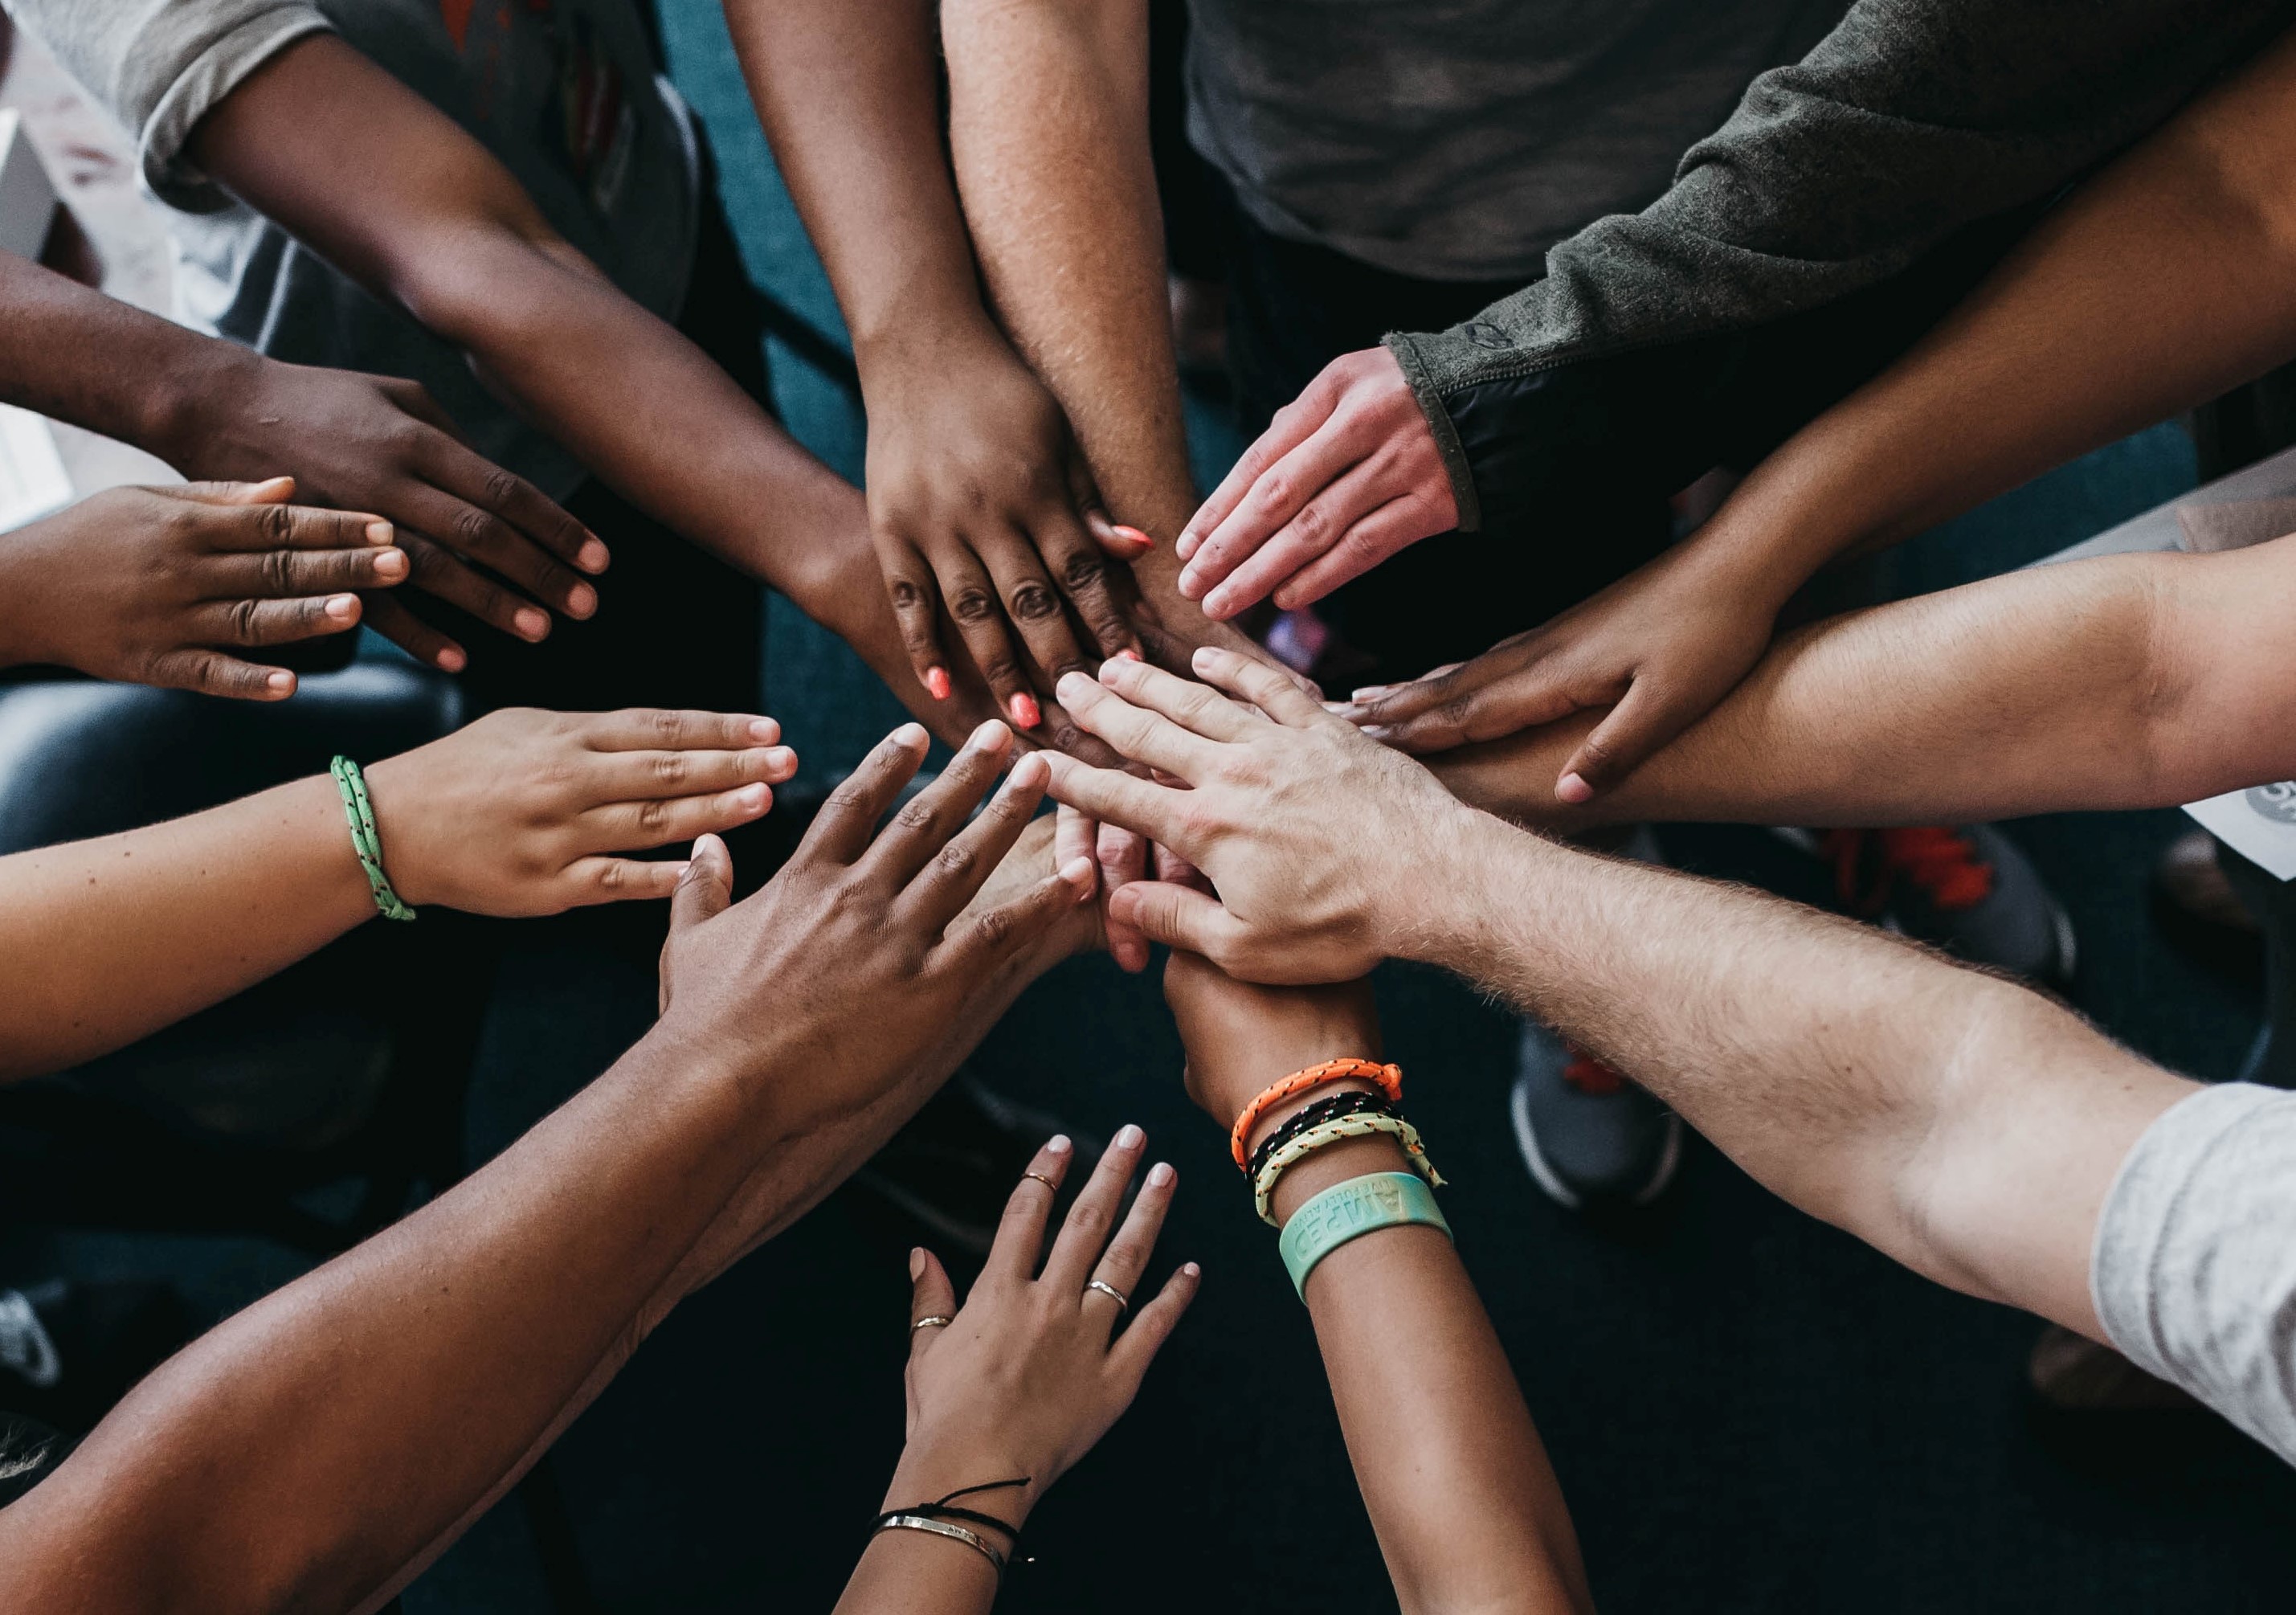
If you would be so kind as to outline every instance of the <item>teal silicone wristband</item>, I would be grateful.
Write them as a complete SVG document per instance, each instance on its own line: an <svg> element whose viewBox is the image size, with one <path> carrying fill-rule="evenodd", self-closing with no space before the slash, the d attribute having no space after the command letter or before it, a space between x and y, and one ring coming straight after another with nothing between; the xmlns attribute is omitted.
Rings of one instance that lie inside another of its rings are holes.
<svg viewBox="0 0 2296 1615"><path fill-rule="evenodd" d="M1451 1229L1439 1209L1431 1187L1411 1172L1384 1172L1351 1178L1318 1193L1300 1207L1283 1226L1278 1246L1287 1269L1303 1299L1305 1280L1322 1259L1354 1238L1388 1227L1432 1226L1451 1237Z"/></svg>
<svg viewBox="0 0 2296 1615"><path fill-rule="evenodd" d="M360 767L346 757L336 756L329 769L340 795L357 856L370 882L371 892L378 910L389 920L412 922L417 917L415 912L398 898L383 870L378 832Z"/></svg>

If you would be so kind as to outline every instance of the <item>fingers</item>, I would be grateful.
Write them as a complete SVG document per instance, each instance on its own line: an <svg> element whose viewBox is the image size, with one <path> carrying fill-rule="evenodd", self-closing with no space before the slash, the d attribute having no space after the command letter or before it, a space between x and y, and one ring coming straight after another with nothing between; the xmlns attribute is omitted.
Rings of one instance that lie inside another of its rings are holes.
<svg viewBox="0 0 2296 1615"><path fill-rule="evenodd" d="M605 570L611 558L607 547L596 536L527 480L484 459L448 436L434 440L418 463L419 469L443 492L505 525L524 541L594 576Z"/></svg>
<svg viewBox="0 0 2296 1615"><path fill-rule="evenodd" d="M391 543L393 524L372 514L290 504L268 498L231 502L243 507L217 513L209 520L217 550L238 553L291 550L359 552ZM291 491L291 479L275 479L273 482L256 486L257 494L284 485Z"/></svg>
<svg viewBox="0 0 2296 1615"><path fill-rule="evenodd" d="M1128 1124L1118 1131L1068 1213L1044 1267L1042 1281L1060 1295L1079 1294L1098 1262L1128 1185L1144 1152L1145 1135L1138 1126Z"/></svg>
<svg viewBox="0 0 2296 1615"><path fill-rule="evenodd" d="M1152 1300L1142 1307L1136 1301L1128 1325L1111 1348L1109 1362L1136 1390L1151 1362L1170 1336L1200 1289L1201 1272L1197 1264L1190 1261L1176 1270Z"/></svg>
<svg viewBox="0 0 2296 1615"><path fill-rule="evenodd" d="M1010 729L993 718L979 726L936 780L905 804L858 861L896 892L906 887L926 864L945 850L1004 767L1013 743Z"/></svg>
<svg viewBox="0 0 2296 1615"><path fill-rule="evenodd" d="M874 826L923 760L929 740L923 726L911 722L899 726L876 746L856 770L830 793L792 859L821 858L849 864L857 859L870 844Z"/></svg>
<svg viewBox="0 0 2296 1615"><path fill-rule="evenodd" d="M1316 494L1258 549L1239 560L1223 578L1213 577L1210 554L1200 559L1210 585L1203 599L1204 612L1216 620L1227 619L1276 591L1277 586L1329 553L1357 524L1388 501L1390 495L1374 486L1375 468L1369 462L1356 464L1332 484ZM1297 602L1279 597L1279 603L1288 610Z"/></svg>
<svg viewBox="0 0 2296 1615"><path fill-rule="evenodd" d="M567 564L491 511L425 482L408 482L398 498L406 524L463 558L478 562L532 598L579 620L594 615L599 603L596 589Z"/></svg>
<svg viewBox="0 0 2296 1615"><path fill-rule="evenodd" d="M991 1275L1011 1282L1028 1281L1034 1274L1048 1216L1073 1158L1073 1146L1066 1135L1055 1135L1036 1153L1023 1176L1009 1197L983 1271L984 1283Z"/></svg>
<svg viewBox="0 0 2296 1615"><path fill-rule="evenodd" d="M1310 727L1336 721L1316 697L1303 687L1287 671L1232 651L1213 647L1200 647L1191 657L1192 670L1209 684L1238 697L1275 722L1292 727Z"/></svg>
<svg viewBox="0 0 2296 1615"><path fill-rule="evenodd" d="M1202 683L1184 679L1143 663L1127 660L1113 661L1103 667L1098 682L1136 707L1161 714L1197 735L1220 742L1241 741L1266 721Z"/></svg>
<svg viewBox="0 0 2296 1615"><path fill-rule="evenodd" d="M1099 825L1093 851L1099 866L1101 889L1107 894L1146 876L1149 842L1139 834L1115 825ZM1107 942L1111 954L1120 968L1132 974L1144 970L1149 961L1147 940L1134 926L1112 923L1108 927Z"/></svg>
<svg viewBox="0 0 2296 1615"><path fill-rule="evenodd" d="M649 799L695 796L735 790L752 783L780 784L794 775L798 761L791 749L781 746L760 746L734 750L642 750L606 752L593 758L580 786L596 805L634 803Z"/></svg>
<svg viewBox="0 0 2296 1615"><path fill-rule="evenodd" d="M961 974L989 970L1039 939L1068 913L1091 898L1094 890L1093 866L1089 860L1077 857L1013 900L952 926L943 942L938 957L949 969Z"/></svg>
<svg viewBox="0 0 2296 1615"><path fill-rule="evenodd" d="M1192 887L1167 881L1136 881L1110 895L1111 920L1119 919L1153 941L1201 955L1218 964L1235 956L1244 939L1244 927L1213 897Z"/></svg>
<svg viewBox="0 0 2296 1615"><path fill-rule="evenodd" d="M361 544L356 547L323 549L276 547L214 557L201 568L200 580L205 600L230 600L319 595L337 591L389 588L405 580L410 570L407 554L395 546ZM376 523L387 534L388 525Z"/></svg>
<svg viewBox="0 0 2296 1615"><path fill-rule="evenodd" d="M1087 660L1070 628L1059 594L1046 572L1034 537L1016 528L1007 528L982 550L983 557L997 586L1005 612L1047 685L1064 674L1086 670ZM1037 725L1021 723L1018 712L1013 714L1016 726L1029 730Z"/></svg>
<svg viewBox="0 0 2296 1615"><path fill-rule="evenodd" d="M1345 529L1345 523L1333 524L1343 512L1315 501L1359 463L1369 447L1361 430L1328 419L1316 430L1271 465L1224 521L1207 534L1182 572L1177 586L1184 596L1202 599L1206 614L1218 619L1241 611L1253 600L1234 593L1223 597L1226 609L1215 610L1211 595L1237 567L1261 550L1276 533L1297 523L1296 537L1311 553L1321 554Z"/></svg>
<svg viewBox="0 0 2296 1615"><path fill-rule="evenodd" d="M1392 747L1410 753L1429 753L1496 739L1563 718L1585 707L1606 705L1620 700L1627 689L1620 680L1607 678L1595 685L1574 685L1561 669L1538 663L1520 673L1492 676L1490 669L1471 662L1466 668L1431 682L1431 688L1414 701L1423 709L1398 722L1385 717L1390 704L1402 704L1400 693L1371 704L1362 720L1368 733Z"/></svg>
<svg viewBox="0 0 2296 1615"><path fill-rule="evenodd" d="M937 582L968 654L994 696L998 711L1007 715L1016 729L1033 730L1041 720L1041 712L1007 632L1005 610L989 575L971 549L964 549L936 562Z"/></svg>
<svg viewBox="0 0 2296 1615"><path fill-rule="evenodd" d="M463 648L448 635L424 622L388 594L377 594L365 601L364 616L367 627L408 652L418 660L449 673L459 673L468 666L468 656Z"/></svg>
<svg viewBox="0 0 2296 1615"><path fill-rule="evenodd" d="M989 806L939 850L911 886L905 900L931 930L941 931L965 908L1020 838L1042 799L1049 769L1041 756L1034 753L1021 758Z"/></svg>
<svg viewBox="0 0 2296 1615"><path fill-rule="evenodd" d="M1177 1184L1177 1171L1168 1163L1160 1162L1150 1168L1128 1213L1091 1275L1118 1291L1128 1302L1137 1289L1161 1230ZM1106 1311L1110 1328L1113 1329L1119 1311L1111 1299L1087 1288L1080 1300L1087 1311Z"/></svg>
<svg viewBox="0 0 2296 1615"><path fill-rule="evenodd" d="M1141 642L1116 591L1114 575L1101 545L1088 535L1083 524L1065 512L1057 512L1038 526L1036 542L1051 577L1087 631L1098 660L1123 653L1142 654Z"/></svg>
<svg viewBox="0 0 2296 1615"><path fill-rule="evenodd" d="M255 482L225 481L193 481L164 490L169 496L204 504L221 505L240 505L284 504L291 500L296 487L293 477L283 475Z"/></svg>
<svg viewBox="0 0 2296 1615"><path fill-rule="evenodd" d="M153 657L141 681L159 687L186 689L230 699L258 701L283 700L293 693L297 686L297 676L284 668L253 665L218 652L201 649L179 649Z"/></svg>
<svg viewBox="0 0 2296 1615"><path fill-rule="evenodd" d="M880 535L874 538L889 601L906 653L919 681L937 702L949 700L954 690L947 658L938 630L939 593L932 571L921 552L905 538Z"/></svg>
<svg viewBox="0 0 2296 1615"><path fill-rule="evenodd" d="M1702 713L1695 705L1667 700L1658 683L1645 676L1636 679L1626 694L1565 762L1557 778L1556 797L1568 805L1580 805L1626 778L1647 758L1666 746Z"/></svg>
<svg viewBox="0 0 2296 1615"><path fill-rule="evenodd" d="M1144 763L1192 783L1203 777L1214 762L1211 741L1119 695L1080 673L1062 678L1057 693L1062 704L1079 726L1102 739L1131 761ZM1130 689L1145 688L1143 680L1172 679L1172 676L1135 661L1119 660L1105 665L1103 670Z"/></svg>
<svg viewBox="0 0 2296 1615"><path fill-rule="evenodd" d="M629 708L579 717L578 738L590 750L606 752L673 750L741 750L776 745L782 735L778 720L761 715L656 708Z"/></svg>
<svg viewBox="0 0 2296 1615"><path fill-rule="evenodd" d="M695 839L689 858L678 878L672 896L668 930L674 935L713 918L731 906L733 874L730 852L716 834L706 834Z"/></svg>
<svg viewBox="0 0 2296 1615"><path fill-rule="evenodd" d="M1424 500L1406 494L1377 504L1357 517L1335 543L1275 590L1274 600L1280 610L1293 611L1316 602L1344 584L1365 573L1410 545L1448 529L1454 523L1431 510Z"/></svg>
<svg viewBox="0 0 2296 1615"><path fill-rule="evenodd" d="M919 1246L911 1251L912 1302L909 1313L911 1360L930 1348L946 1324L941 1323L921 1328L927 1319L952 1320L959 1308L953 1282L933 1253Z"/></svg>
<svg viewBox="0 0 2296 1615"><path fill-rule="evenodd" d="M196 635L206 644L249 648L294 643L352 628L358 622L363 606L358 594L340 594L320 598L288 600L242 599L215 603L196 609L190 616Z"/></svg>
<svg viewBox="0 0 2296 1615"><path fill-rule="evenodd" d="M1086 816L1066 805L1062 805L1056 810L1054 850L1055 868L1078 857L1095 857L1099 825Z"/></svg>
<svg viewBox="0 0 2296 1615"><path fill-rule="evenodd" d="M435 596L499 630L533 644L543 640L551 629L549 611L477 572L444 546L425 535L401 529L398 536L411 562L409 582L414 587Z"/></svg>
<svg viewBox="0 0 2296 1615"><path fill-rule="evenodd" d="M732 829L762 817L771 808L771 787L758 782L730 790L683 797L611 803L584 810L574 822L585 842L602 850L642 849Z"/></svg>
<svg viewBox="0 0 2296 1615"><path fill-rule="evenodd" d="M1326 377L1320 377L1297 401L1276 412L1267 430L1255 440L1179 534L1175 551L1183 562L1193 562L1209 537L1226 522L1269 468L1308 439L1328 420L1337 402L1338 390L1326 385Z"/></svg>
<svg viewBox="0 0 2296 1615"><path fill-rule="evenodd" d="M651 861L594 856L575 859L562 874L562 896L567 907L590 906L624 901L656 899L673 896L685 867L679 861Z"/></svg>
<svg viewBox="0 0 2296 1615"><path fill-rule="evenodd" d="M1048 790L1055 799L1092 818L1112 822L1161 843L1179 843L1184 853L1187 852L1185 816L1185 792L1144 781L1123 771L1096 768L1062 754L1046 755L1052 774Z"/></svg>

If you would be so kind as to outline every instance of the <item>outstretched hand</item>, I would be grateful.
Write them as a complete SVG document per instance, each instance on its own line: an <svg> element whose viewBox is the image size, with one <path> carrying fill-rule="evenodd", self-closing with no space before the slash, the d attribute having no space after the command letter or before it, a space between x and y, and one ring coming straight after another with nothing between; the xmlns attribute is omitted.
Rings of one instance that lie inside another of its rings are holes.
<svg viewBox="0 0 2296 1615"><path fill-rule="evenodd" d="M91 676L249 700L284 700L298 685L292 671L261 661L262 650L350 630L362 620L361 591L386 590L406 579L411 567L389 523L374 515L298 506L294 480L278 476L264 482L112 488L0 537L0 662L66 666Z"/></svg>
<svg viewBox="0 0 2296 1615"><path fill-rule="evenodd" d="M1414 543L1455 529L1459 520L1456 497L1429 422L1392 353L1377 347L1333 359L1296 401L1282 409L1178 536L1179 591L1216 620L1227 620L1272 594L1278 608L1292 611L1312 603Z"/></svg>
<svg viewBox="0 0 2296 1615"><path fill-rule="evenodd" d="M1275 669L1232 652L1205 650L1194 658L1201 685L1130 661L1108 663L1096 682L1076 676L1063 681L1059 694L1079 726L1177 785L1093 767L1064 755L1049 758L1054 798L1096 818L1143 834L1203 872L1218 896L1172 881L1136 881L1110 895L1111 917L1155 939L1202 954L1234 976L1264 983L1346 980L1367 972L1414 924L1414 869L1431 862L1469 812L1423 767L1366 738Z"/></svg>
<svg viewBox="0 0 2296 1615"><path fill-rule="evenodd" d="M1611 709L1562 765L1554 791L1560 802L1578 806L1618 783L1710 710L1742 680L1768 646L1788 579L1742 576L1720 562L1720 552L1693 538L1535 630L1512 636L1480 657L1398 685L1360 690L1339 710L1375 737L1408 752L1431 753L1501 738L1591 709Z"/></svg>

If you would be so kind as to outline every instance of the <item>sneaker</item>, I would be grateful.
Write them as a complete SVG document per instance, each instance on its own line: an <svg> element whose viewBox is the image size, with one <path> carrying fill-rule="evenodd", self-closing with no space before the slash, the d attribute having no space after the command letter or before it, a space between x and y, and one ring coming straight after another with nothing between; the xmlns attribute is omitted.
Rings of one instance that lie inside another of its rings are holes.
<svg viewBox="0 0 2296 1615"><path fill-rule="evenodd" d="M988 1253L1008 1199L1039 1148L1054 1134L1067 1133L1078 1151L1067 1176L1070 1185L1085 1183L1104 1145L1057 1117L1000 1095L962 1070L855 1175L854 1180L924 1226L943 1242L983 1258Z"/></svg>
<svg viewBox="0 0 2296 1615"><path fill-rule="evenodd" d="M0 1406L68 1433L86 1433L145 1374L198 1332L189 1308L171 1287L158 1283L86 1283L53 1280L25 1289L0 1289Z"/></svg>
<svg viewBox="0 0 2296 1615"><path fill-rule="evenodd" d="M1961 958L2030 980L2062 988L2070 984L2077 958L2072 922L2021 851L1995 826L1979 825L1825 830L1805 842L1833 865L1839 894L1847 911L1939 947Z"/></svg>
<svg viewBox="0 0 2296 1615"><path fill-rule="evenodd" d="M1524 1023L1517 1077L1510 1095L1511 1117L1519 1148L1532 1178L1549 1197L1568 1209L1649 1204L1662 1193L1676 1174L1681 1155L1683 1127L1678 1117L1639 1086L1535 1023Z"/></svg>

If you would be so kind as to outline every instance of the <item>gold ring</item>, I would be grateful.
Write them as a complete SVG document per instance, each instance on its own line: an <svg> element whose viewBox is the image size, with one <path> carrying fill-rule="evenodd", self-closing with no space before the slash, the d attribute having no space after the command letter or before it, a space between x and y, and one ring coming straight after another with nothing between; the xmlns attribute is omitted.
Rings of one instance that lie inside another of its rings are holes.
<svg viewBox="0 0 2296 1615"><path fill-rule="evenodd" d="M1086 1290L1099 1291L1116 1300L1120 1308L1128 1313L1128 1299L1114 1287L1095 1277L1088 1281Z"/></svg>
<svg viewBox="0 0 2296 1615"><path fill-rule="evenodd" d="M931 1316L918 1320L912 1324L912 1332L930 1327L944 1327L953 1323L953 1317L948 1316Z"/></svg>
<svg viewBox="0 0 2296 1615"><path fill-rule="evenodd" d="M1059 1190L1059 1185L1050 1176L1032 1169L1024 1172L1023 1176L1025 1179L1034 1179L1057 1193Z"/></svg>

